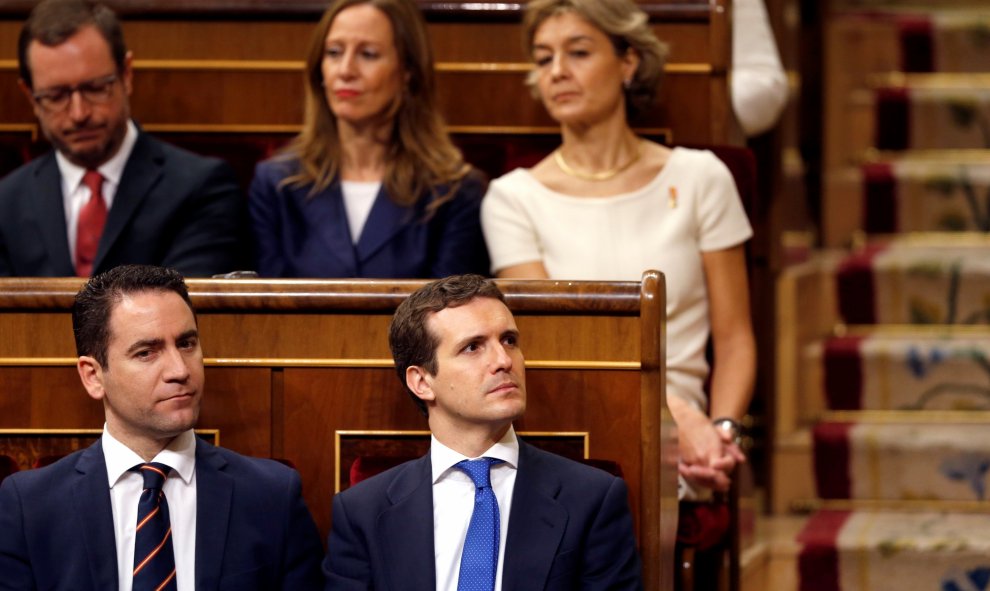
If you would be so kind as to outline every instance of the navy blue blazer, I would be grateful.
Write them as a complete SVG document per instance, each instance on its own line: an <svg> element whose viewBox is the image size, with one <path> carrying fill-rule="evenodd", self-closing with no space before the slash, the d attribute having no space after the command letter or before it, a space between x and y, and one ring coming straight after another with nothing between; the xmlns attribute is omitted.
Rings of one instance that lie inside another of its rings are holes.
<svg viewBox="0 0 990 591"><path fill-rule="evenodd" d="M421 199L410 208L397 205L383 189L378 193L357 245L353 244L339 180L335 180L326 190L310 196L309 187L293 188L278 185L299 166L296 162L275 159L259 163L249 190L249 208L258 255L257 270L262 277L351 278L435 278L464 273L490 274L489 262L480 222L480 205L487 186L480 172L474 171L463 180L454 197L440 207L428 221L422 222L429 197Z"/></svg>
<svg viewBox="0 0 990 591"><path fill-rule="evenodd" d="M306 590L323 588L320 564L323 551L319 533L301 497L301 484L297 472L274 461L249 458L198 440L196 454L196 477L197 493L195 586L197 590ZM114 528L106 465L100 440L93 445L44 468L15 473L0 484L0 590L115 591L118 587Z"/></svg>
<svg viewBox="0 0 990 591"><path fill-rule="evenodd" d="M605 472L532 447L520 440L519 464L515 482L504 555L502 588L511 591L642 590L641 569L624 481ZM333 521L323 568L327 581L326 590L435 591L436 585L433 527L432 473L428 454L359 483L335 496L333 503Z"/></svg>
<svg viewBox="0 0 990 591"><path fill-rule="evenodd" d="M97 274L122 264L149 264L173 267L186 276L208 276L249 267L246 202L230 167L218 159L201 157L139 132L138 138L125 166L97 251L93 272ZM76 274L68 243L60 174L53 151L15 170L0 181L0 276L72 276Z"/></svg>

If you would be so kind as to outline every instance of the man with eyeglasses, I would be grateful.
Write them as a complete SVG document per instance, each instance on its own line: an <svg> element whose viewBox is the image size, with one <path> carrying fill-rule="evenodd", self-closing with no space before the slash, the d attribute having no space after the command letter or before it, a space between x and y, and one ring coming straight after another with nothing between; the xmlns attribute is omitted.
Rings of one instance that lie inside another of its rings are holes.
<svg viewBox="0 0 990 591"><path fill-rule="evenodd" d="M0 276L89 276L128 262L170 266L189 276L206 276L238 270L245 263L246 207L231 168L219 160L200 157L157 140L140 130L130 117L129 97L132 91L132 55L126 48L119 22L111 9L88 0L43 0L33 9L20 34L18 49L21 88L32 105L42 132L56 150L25 165L0 180Z"/></svg>

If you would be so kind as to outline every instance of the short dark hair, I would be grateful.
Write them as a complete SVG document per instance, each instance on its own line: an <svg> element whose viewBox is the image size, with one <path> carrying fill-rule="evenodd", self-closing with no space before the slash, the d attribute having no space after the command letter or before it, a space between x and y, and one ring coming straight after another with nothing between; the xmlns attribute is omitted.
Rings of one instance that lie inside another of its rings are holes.
<svg viewBox="0 0 990 591"><path fill-rule="evenodd" d="M31 12L20 33L18 45L19 76L28 87L33 89L33 79L27 57L28 47L33 40L45 46L54 47L64 42L85 26L94 26L108 43L119 74L123 72L127 51L120 23L113 11L104 5L90 0L42 0Z"/></svg>
<svg viewBox="0 0 990 591"><path fill-rule="evenodd" d="M107 351L110 338L110 318L114 306L121 301L124 295L148 291L173 292L181 296L192 312L195 321L196 316L183 277L173 269L148 265L122 265L90 278L75 296L72 311L73 329L78 356L91 356L106 369L108 365Z"/></svg>
<svg viewBox="0 0 990 591"><path fill-rule="evenodd" d="M398 306L389 327L389 343L398 376L402 384L406 386L406 370L412 366L423 367L431 376L438 372L437 350L439 343L439 336L430 331L427 326L429 315L445 309L464 305L477 298L490 298L505 302L504 295L493 281L477 274L453 275L427 284L414 292ZM429 416L426 404L407 388L410 395L423 414Z"/></svg>

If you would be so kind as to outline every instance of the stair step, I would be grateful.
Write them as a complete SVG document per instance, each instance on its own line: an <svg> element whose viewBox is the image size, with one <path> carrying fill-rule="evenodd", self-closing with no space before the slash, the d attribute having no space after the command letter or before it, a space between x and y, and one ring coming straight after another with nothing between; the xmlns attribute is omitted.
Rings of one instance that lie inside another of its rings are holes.
<svg viewBox="0 0 990 591"><path fill-rule="evenodd" d="M919 74L906 76L896 76L891 82L888 75L882 76L878 87L874 89L875 128L874 145L881 150L937 149L990 149L990 74Z"/></svg>
<svg viewBox="0 0 990 591"><path fill-rule="evenodd" d="M971 331L954 331L948 326L938 331L891 331L829 338L825 343L822 362L825 399L829 410L929 410L990 411L990 326Z"/></svg>
<svg viewBox="0 0 990 591"><path fill-rule="evenodd" d="M944 591L987 590L990 586L990 515L985 514L843 511L823 510L810 517L797 539L803 546L798 559L799 587L802 591L892 591L940 589Z"/></svg>
<svg viewBox="0 0 990 591"><path fill-rule="evenodd" d="M988 47L990 47L990 21L985 12L986 6L983 2L984 12L947 12L937 13L931 16L932 62L932 71L943 72L969 72L990 71L990 59L988 59ZM916 53L923 53L923 38L918 36Z"/></svg>
<svg viewBox="0 0 990 591"><path fill-rule="evenodd" d="M980 152L982 160L963 162L956 158L942 160L904 159L891 162L872 162L862 166L862 186L863 230L869 233L887 233L922 231L929 232L990 231L990 152Z"/></svg>
<svg viewBox="0 0 990 591"><path fill-rule="evenodd" d="M986 294L990 293L990 240L978 238L971 241L946 239L916 240L905 238L882 243L871 243L849 254L839 265L836 278L839 313L847 324L987 324L990 320L990 310Z"/></svg>
<svg viewBox="0 0 990 591"><path fill-rule="evenodd" d="M983 14L972 12L942 12L932 14L898 13L889 16L897 23L902 72L984 72L990 70L990 64L987 59L987 47L990 43L990 20Z"/></svg>
<svg viewBox="0 0 990 591"><path fill-rule="evenodd" d="M813 427L814 468L818 496L826 499L987 501L987 475L990 470L990 423L914 423L910 424L846 422L823 422Z"/></svg>

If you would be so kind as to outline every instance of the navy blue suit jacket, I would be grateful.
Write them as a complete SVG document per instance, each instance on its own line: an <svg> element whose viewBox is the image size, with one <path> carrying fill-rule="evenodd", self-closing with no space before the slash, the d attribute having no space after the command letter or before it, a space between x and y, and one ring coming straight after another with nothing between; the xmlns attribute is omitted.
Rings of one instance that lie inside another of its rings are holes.
<svg viewBox="0 0 990 591"><path fill-rule="evenodd" d="M440 207L428 221L422 222L429 198L423 198L411 207L400 206L389 197L383 187L376 198L357 244L353 244L339 180L335 180L325 191L309 196L310 187L295 188L278 185L299 166L292 161L270 160L258 164L249 191L249 207L258 255L257 271L264 277L375 278L439 278L454 274L469 273L490 274L489 261L480 223L480 204L485 192L486 184L478 171L474 171L463 180L454 197ZM439 186L441 195L446 189Z"/></svg>
<svg viewBox="0 0 990 591"><path fill-rule="evenodd" d="M514 591L637 590L642 589L641 570L624 481L605 472L531 447L520 440L519 464L514 487L503 565L503 589ZM333 523L323 567L327 580L327 590L434 591L436 587L431 463L429 454L364 481L338 494L333 501Z"/></svg>
<svg viewBox="0 0 990 591"><path fill-rule="evenodd" d="M230 167L218 159L201 157L140 133L125 166L98 248L92 273L97 274L122 264L149 264L173 267L186 276L208 276L249 267L246 202ZM76 274L68 243L60 174L53 151L14 171L0 181L0 276L72 276Z"/></svg>
<svg viewBox="0 0 990 591"><path fill-rule="evenodd" d="M196 478L197 494L195 578L197 591L216 590L299 590L320 589L323 584L319 563L323 553L319 533L301 497L301 485L298 473L274 461L249 458L198 440L196 454ZM101 441L44 468L17 473L5 479L0 487L0 590L115 591L118 587L117 561L110 495Z"/></svg>

